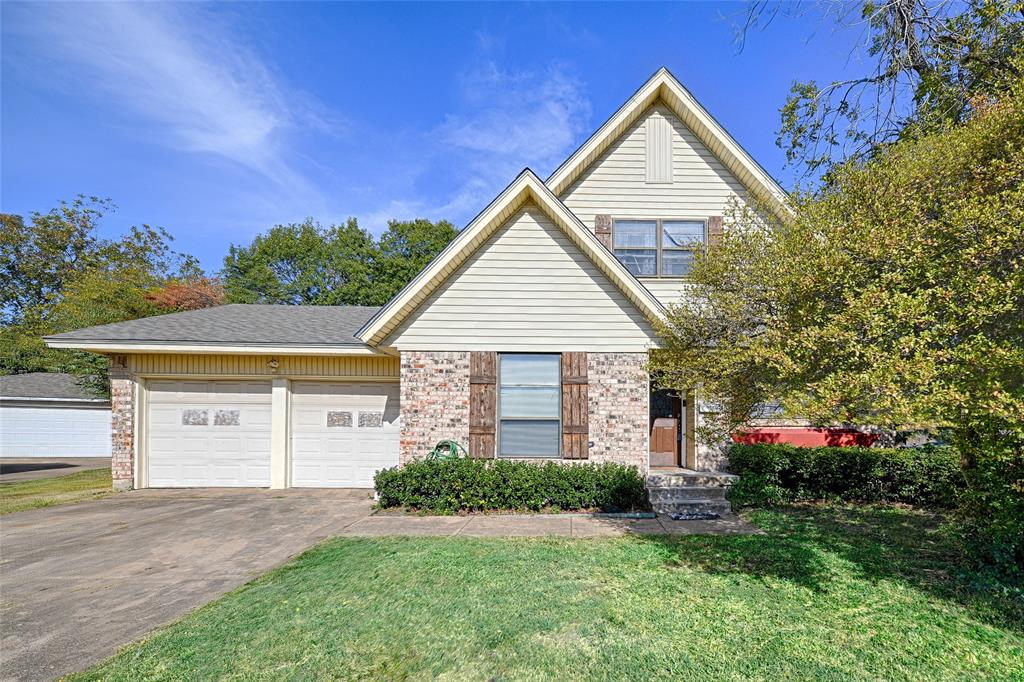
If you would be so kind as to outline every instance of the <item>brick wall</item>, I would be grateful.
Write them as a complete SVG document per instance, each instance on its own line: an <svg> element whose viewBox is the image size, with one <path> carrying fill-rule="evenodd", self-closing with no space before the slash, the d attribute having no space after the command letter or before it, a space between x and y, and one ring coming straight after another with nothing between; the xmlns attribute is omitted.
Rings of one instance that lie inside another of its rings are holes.
<svg viewBox="0 0 1024 682"><path fill-rule="evenodd" d="M412 459L424 456L441 440L451 439L467 447L469 438L469 352L401 352L401 381L400 388L401 422L400 461L403 465Z"/></svg>
<svg viewBox="0 0 1024 682"><path fill-rule="evenodd" d="M109 371L111 390L112 434L111 465L114 490L131 490L134 485L134 470L135 448L134 436L135 418L135 380L127 366L127 358L123 355L110 356Z"/></svg>
<svg viewBox="0 0 1024 682"><path fill-rule="evenodd" d="M590 452L589 461L599 463L609 461L635 465L643 474L647 472L649 443L649 390L646 353L588 353L589 428Z"/></svg>

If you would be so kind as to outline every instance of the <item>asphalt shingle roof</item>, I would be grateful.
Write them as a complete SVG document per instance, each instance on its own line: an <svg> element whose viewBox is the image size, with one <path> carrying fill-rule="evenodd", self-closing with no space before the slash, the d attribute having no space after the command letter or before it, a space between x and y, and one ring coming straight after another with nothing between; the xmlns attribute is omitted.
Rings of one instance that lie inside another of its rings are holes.
<svg viewBox="0 0 1024 682"><path fill-rule="evenodd" d="M10 399L21 398L36 398L84 400L103 400L78 384L78 378L72 375L57 373L26 373L0 376L0 398Z"/></svg>
<svg viewBox="0 0 1024 682"><path fill-rule="evenodd" d="M232 304L91 327L46 337L50 339L65 341L139 343L281 344L338 346L343 345L365 345L354 335L380 308L363 306L306 306Z"/></svg>

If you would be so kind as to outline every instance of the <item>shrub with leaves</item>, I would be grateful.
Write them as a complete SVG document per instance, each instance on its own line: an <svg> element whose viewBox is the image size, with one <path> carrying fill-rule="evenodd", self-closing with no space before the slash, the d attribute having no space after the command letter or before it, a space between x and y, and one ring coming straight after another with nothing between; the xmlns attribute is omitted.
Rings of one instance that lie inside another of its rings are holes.
<svg viewBox="0 0 1024 682"><path fill-rule="evenodd" d="M566 464L550 461L542 463L499 460L459 459L447 460L417 460L402 467L382 470L375 477L375 487L379 496L379 507L397 507L443 514L474 511L597 510L615 512L645 509L647 504L644 480L635 467L612 463L594 464L588 463Z"/></svg>
<svg viewBox="0 0 1024 682"><path fill-rule="evenodd" d="M903 503L932 508L953 508L964 486L964 476L960 469L958 454L951 448L890 449L850 447L824 447L804 448L788 445L765 444L749 445L732 445L729 454L730 470L742 477L730 492L730 500L736 505L760 505L819 499L871 502Z"/></svg>

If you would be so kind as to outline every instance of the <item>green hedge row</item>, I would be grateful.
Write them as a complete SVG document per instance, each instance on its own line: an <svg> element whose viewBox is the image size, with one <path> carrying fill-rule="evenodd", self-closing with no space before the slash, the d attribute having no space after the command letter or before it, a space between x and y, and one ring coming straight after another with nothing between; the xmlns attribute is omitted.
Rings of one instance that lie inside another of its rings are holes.
<svg viewBox="0 0 1024 682"><path fill-rule="evenodd" d="M374 478L380 507L400 507L446 514L464 511L537 511L546 509L563 511L598 509L611 512L639 510L647 506L644 481L635 467L611 463L598 464L580 463L568 465L556 462L535 463L516 461L466 459L418 460L404 466L380 471Z"/></svg>
<svg viewBox="0 0 1024 682"><path fill-rule="evenodd" d="M730 471L741 478L729 493L730 501L737 505L757 505L819 499L871 502L895 502L935 508L953 508L964 485L957 452L950 448L890 449L853 447L825 447L803 448L787 445L764 444L748 445L735 444L729 450Z"/></svg>

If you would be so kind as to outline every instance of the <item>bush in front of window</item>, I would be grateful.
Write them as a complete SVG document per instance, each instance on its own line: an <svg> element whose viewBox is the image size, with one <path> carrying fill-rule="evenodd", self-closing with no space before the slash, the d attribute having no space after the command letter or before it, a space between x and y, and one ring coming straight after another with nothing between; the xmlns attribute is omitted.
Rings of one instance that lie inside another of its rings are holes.
<svg viewBox="0 0 1024 682"><path fill-rule="evenodd" d="M799 447L782 444L735 444L729 448L729 471L741 477L729 494L730 501L736 506L755 506L821 499L857 502L904 503L922 507L946 509L954 507L965 484L957 452L947 447L927 447L912 449L895 449L852 447Z"/></svg>
<svg viewBox="0 0 1024 682"><path fill-rule="evenodd" d="M460 459L447 460L417 460L401 468L384 469L376 474L375 479L379 508L403 507L407 509L442 514L487 511L563 511L596 510L608 512L646 511L648 504L644 481L636 467L612 463L595 464L585 463L564 464L552 461L541 463L503 460Z"/></svg>

